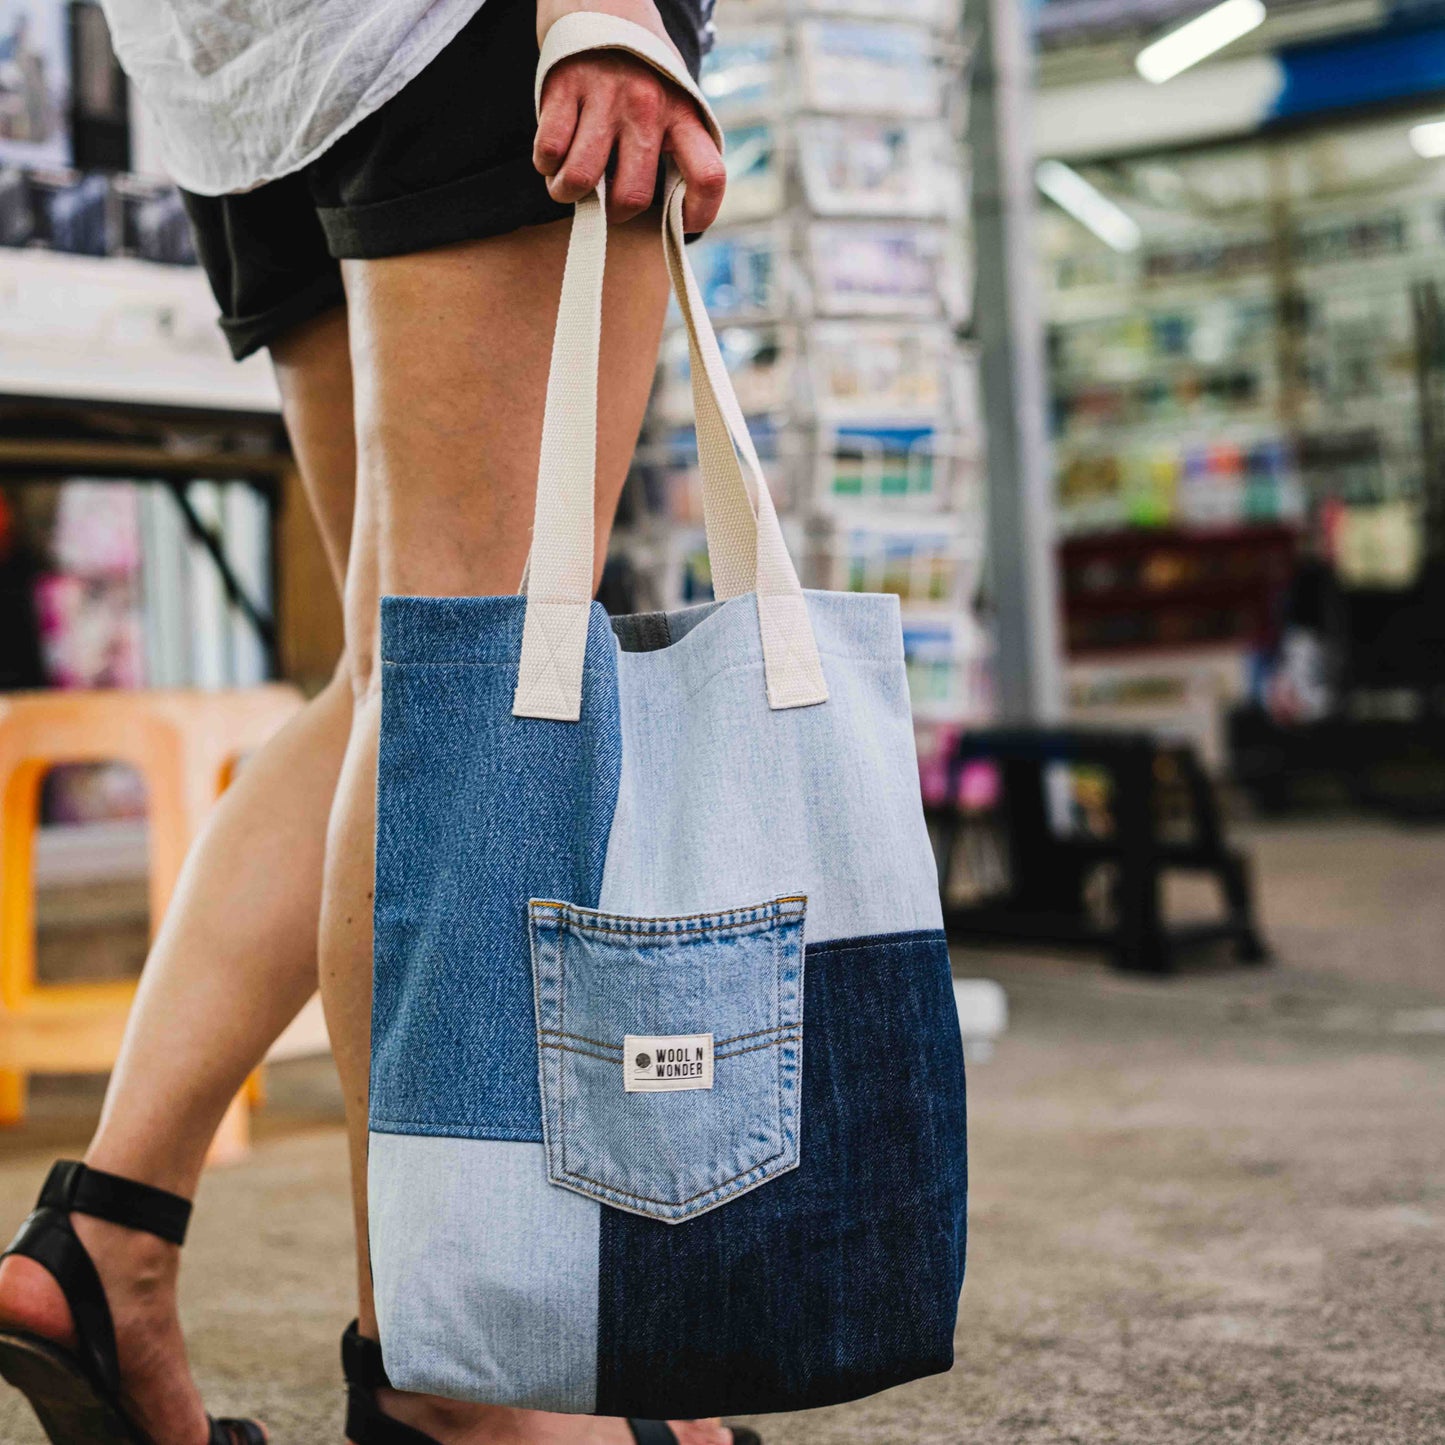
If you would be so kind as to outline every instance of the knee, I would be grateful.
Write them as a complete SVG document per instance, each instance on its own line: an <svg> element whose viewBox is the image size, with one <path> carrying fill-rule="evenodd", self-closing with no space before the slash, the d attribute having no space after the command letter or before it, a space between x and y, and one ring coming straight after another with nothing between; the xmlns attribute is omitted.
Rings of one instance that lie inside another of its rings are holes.
<svg viewBox="0 0 1445 1445"><path fill-rule="evenodd" d="M347 646L332 684L345 688L350 697L353 710L358 711L379 702L381 682L380 664L373 647L357 650Z"/></svg>
<svg viewBox="0 0 1445 1445"><path fill-rule="evenodd" d="M357 585L349 578L343 614L344 645L336 677L350 694L353 706L358 708L379 697L381 677L379 623L379 605L372 589Z"/></svg>
<svg viewBox="0 0 1445 1445"><path fill-rule="evenodd" d="M317 697L318 703L324 700L327 708L346 713L374 694L379 696L380 678L378 629L374 620L368 618L365 610L348 604L343 612L343 632L342 645L326 684Z"/></svg>
<svg viewBox="0 0 1445 1445"><path fill-rule="evenodd" d="M379 695L379 673L368 653L358 651L348 644L343 649L326 684L314 700L319 704L342 711L350 712L374 695Z"/></svg>

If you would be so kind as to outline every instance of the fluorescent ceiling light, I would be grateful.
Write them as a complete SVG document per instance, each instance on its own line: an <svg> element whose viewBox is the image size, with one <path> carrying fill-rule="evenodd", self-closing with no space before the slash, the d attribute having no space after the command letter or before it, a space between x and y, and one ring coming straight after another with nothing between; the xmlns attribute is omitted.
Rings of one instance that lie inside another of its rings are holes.
<svg viewBox="0 0 1445 1445"><path fill-rule="evenodd" d="M1142 243L1141 227L1131 216L1071 167L1057 160L1045 160L1037 166L1036 180L1040 190L1101 240L1119 252L1134 252Z"/></svg>
<svg viewBox="0 0 1445 1445"><path fill-rule="evenodd" d="M1258 27L1266 19L1267 13L1263 0L1222 0L1224 1L1145 47L1136 58L1136 68L1144 79L1155 84L1161 84L1175 77Z"/></svg>
<svg viewBox="0 0 1445 1445"><path fill-rule="evenodd" d="M1409 130L1409 142L1419 156L1426 159L1435 159L1445 157L1445 119L1416 125Z"/></svg>

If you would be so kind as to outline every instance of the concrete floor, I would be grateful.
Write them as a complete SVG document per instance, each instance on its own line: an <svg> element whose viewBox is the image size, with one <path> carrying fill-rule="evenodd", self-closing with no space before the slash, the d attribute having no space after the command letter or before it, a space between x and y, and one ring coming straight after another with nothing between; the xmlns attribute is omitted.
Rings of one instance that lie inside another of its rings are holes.
<svg viewBox="0 0 1445 1445"><path fill-rule="evenodd" d="M1041 956L958 954L959 972L999 977L1010 993L1013 1024L993 1061L972 1069L972 1243L954 1371L852 1406L760 1422L774 1445L843 1445L847 1442L1068 1442L1176 1445L1232 1441L1428 1445L1445 1435L1445 834L1346 822L1253 830L1276 968L1251 973L1216 964L1166 984L1118 977L1092 963ZM348 1314L344 1160L331 1083L319 1064L274 1070L273 1097L251 1162L206 1179L189 1251L185 1306L196 1366L213 1410L262 1413L278 1445L340 1442L336 1337ZM93 1088L50 1085L39 1089L34 1124L0 1144L0 1220L21 1217L49 1157L82 1141L96 1102ZM33 1445L41 1439L22 1403L0 1393L0 1443Z"/></svg>

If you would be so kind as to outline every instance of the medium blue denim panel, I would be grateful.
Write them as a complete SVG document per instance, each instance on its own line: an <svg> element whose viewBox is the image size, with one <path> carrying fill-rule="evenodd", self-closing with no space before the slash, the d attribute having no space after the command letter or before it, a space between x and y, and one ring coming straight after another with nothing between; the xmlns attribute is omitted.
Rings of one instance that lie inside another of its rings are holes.
<svg viewBox="0 0 1445 1445"><path fill-rule="evenodd" d="M370 1123L378 1131L541 1142L542 1134L526 903L535 896L553 895L586 905L596 903L621 770L614 639L602 608L594 605L589 628L581 720L576 724L512 716L525 599L519 597L443 599L387 597L382 604L383 710L379 767Z"/></svg>
<svg viewBox="0 0 1445 1445"><path fill-rule="evenodd" d="M804 898L782 898L750 908L686 918L634 919L538 900L530 908L548 1174L552 1182L622 1209L670 1222L695 1218L797 1166L802 1023ZM713 1061L711 1086L661 1091L625 1091L625 1037L705 1036Z"/></svg>
<svg viewBox="0 0 1445 1445"><path fill-rule="evenodd" d="M606 912L642 916L722 911L791 890L808 896L808 945L839 938L942 927L936 864L923 815L896 597L809 591L806 597L830 693L824 705L775 712L767 705L755 598L738 597L711 611L669 614L669 623L686 634L661 651L623 651L618 659L623 753L622 777L599 905Z"/></svg>
<svg viewBox="0 0 1445 1445"><path fill-rule="evenodd" d="M700 1218L673 1227L603 1207L600 1247L598 1414L673 1418L796 1410L854 1399L950 1367L965 1251L967 1175L963 1060L946 945L941 933L833 942L807 949L801 1158L799 1168Z"/></svg>

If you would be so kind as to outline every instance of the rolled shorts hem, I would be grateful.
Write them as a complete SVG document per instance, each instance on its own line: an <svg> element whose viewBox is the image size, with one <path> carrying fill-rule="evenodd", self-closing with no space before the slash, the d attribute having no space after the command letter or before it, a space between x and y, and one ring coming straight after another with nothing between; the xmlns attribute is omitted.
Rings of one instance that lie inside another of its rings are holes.
<svg viewBox="0 0 1445 1445"><path fill-rule="evenodd" d="M318 315L345 304L345 291L340 275L332 273L320 276L276 305L255 314L239 318L219 317L219 324L234 359L239 362L276 341L287 332Z"/></svg>
<svg viewBox="0 0 1445 1445"><path fill-rule="evenodd" d="M387 200L349 207L317 207L317 213L331 254L338 259L376 259L431 250L443 246L502 235L529 226L571 218L574 207L552 200L528 155L434 187Z"/></svg>

